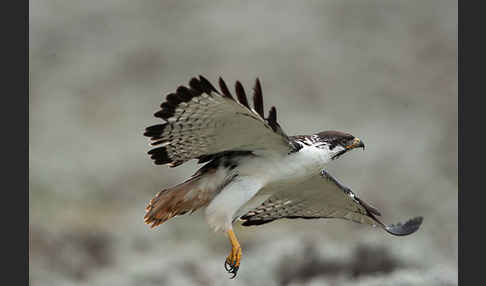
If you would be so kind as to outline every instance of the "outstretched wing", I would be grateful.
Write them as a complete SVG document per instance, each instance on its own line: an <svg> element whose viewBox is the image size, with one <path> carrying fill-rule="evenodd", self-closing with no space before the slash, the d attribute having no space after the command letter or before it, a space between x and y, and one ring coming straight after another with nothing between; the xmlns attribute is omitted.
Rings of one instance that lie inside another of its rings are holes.
<svg viewBox="0 0 486 286"><path fill-rule="evenodd" d="M423 217L418 217L408 220L405 224L385 225L375 217L381 215L377 210L357 197L350 189L342 185L333 177L324 170L318 175L314 176L299 186L299 189L291 188L280 191L268 199L260 206L250 211L241 217L244 226L257 225L266 223L283 218L303 218L307 219L326 218L340 218L349 220L360 223L380 226L389 233L395 235L407 235L416 231L422 223Z"/></svg>
<svg viewBox="0 0 486 286"><path fill-rule="evenodd" d="M254 108L250 107L242 84L237 81L235 85L237 100L233 98L224 81L220 77L219 82L220 92L204 77L190 79L189 87L182 86L178 87L175 93L167 94L166 101L161 104L161 110L157 111L154 116L163 119L165 123L151 126L146 128L144 135L150 137L151 145L159 147L151 149L148 153L156 164L167 164L173 168L191 159L199 159L199 163L206 162L223 152L279 152L283 154L287 153L294 148L292 144L277 122L275 106L270 109L268 117L264 118L263 100L260 82L256 80L253 97Z"/></svg>

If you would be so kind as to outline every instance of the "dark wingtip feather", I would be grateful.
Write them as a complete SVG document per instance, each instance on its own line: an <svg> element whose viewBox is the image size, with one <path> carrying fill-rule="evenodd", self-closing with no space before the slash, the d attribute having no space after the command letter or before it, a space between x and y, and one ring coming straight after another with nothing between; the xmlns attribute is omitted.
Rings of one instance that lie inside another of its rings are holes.
<svg viewBox="0 0 486 286"><path fill-rule="evenodd" d="M270 121L276 122L277 118L276 110L275 106L272 106L269 112L269 115L267 119Z"/></svg>
<svg viewBox="0 0 486 286"><path fill-rule="evenodd" d="M193 97L193 95L187 87L183 86L179 86L176 91L176 93L180 98L183 102L186 102L190 101Z"/></svg>
<svg viewBox="0 0 486 286"><path fill-rule="evenodd" d="M145 131L143 135L149 137L153 138L157 138L160 137L167 125L168 124L157 124L145 128Z"/></svg>
<svg viewBox="0 0 486 286"><path fill-rule="evenodd" d="M155 117L161 118L165 120L173 116L175 112L176 107L182 102L186 102L191 100L195 92L191 92L188 88L183 86L179 86L176 91L176 93L171 93L166 96L166 100L160 105L161 109L154 114Z"/></svg>
<svg viewBox="0 0 486 286"><path fill-rule="evenodd" d="M171 103L171 105L176 106L183 101L183 98L178 95L179 94L173 93L169 93L166 97L166 101Z"/></svg>
<svg viewBox="0 0 486 286"><path fill-rule="evenodd" d="M230 99L234 100L234 99L226 85L226 84L222 78L223 77L219 77L219 82L218 80L219 85L224 97L230 98Z"/></svg>
<svg viewBox="0 0 486 286"><path fill-rule="evenodd" d="M271 128L275 131L276 131L278 127L277 118L276 108L273 106L272 106L269 112L269 114L267 118L267 121Z"/></svg>
<svg viewBox="0 0 486 286"><path fill-rule="evenodd" d="M253 98L255 111L263 118L264 118L264 108L262 92L261 85L259 80L257 77L256 82L254 88L254 93Z"/></svg>
<svg viewBox="0 0 486 286"><path fill-rule="evenodd" d="M215 87L211 84L209 80L208 80L204 77L201 75L199 75L199 80L200 84L204 91L205 92L209 94L212 92L214 92L218 93L218 92Z"/></svg>
<svg viewBox="0 0 486 286"><path fill-rule="evenodd" d="M242 85L241 82L237 81L236 81L235 85L235 89L238 101L240 103L249 109L250 109L247 99L246 94Z"/></svg>
<svg viewBox="0 0 486 286"><path fill-rule="evenodd" d="M163 109L154 113L154 116L158 118L166 119L171 117L173 114L174 110L168 109Z"/></svg>
<svg viewBox="0 0 486 286"><path fill-rule="evenodd" d="M403 236L411 234L417 231L421 225L423 221L423 217L416 217L409 220L403 224L401 223L394 224L388 225L384 227L387 232L393 235L399 236Z"/></svg>
<svg viewBox="0 0 486 286"><path fill-rule="evenodd" d="M191 89L195 96L198 96L204 92L204 88L201 84L199 80L197 78L193 77L189 82L189 87L190 85Z"/></svg>
<svg viewBox="0 0 486 286"><path fill-rule="evenodd" d="M148 151L148 153L155 162L153 162L157 165L160 165L170 163L172 162L172 159L168 155L166 147L158 147Z"/></svg>

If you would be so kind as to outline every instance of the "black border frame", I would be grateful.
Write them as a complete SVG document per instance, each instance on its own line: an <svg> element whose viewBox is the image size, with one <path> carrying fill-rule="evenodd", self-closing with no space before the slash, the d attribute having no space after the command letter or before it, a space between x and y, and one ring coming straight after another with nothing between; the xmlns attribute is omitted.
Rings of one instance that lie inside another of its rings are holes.
<svg viewBox="0 0 486 286"><path fill-rule="evenodd" d="M7 223L2 226L2 246L8 256L4 258L5 266L2 272L2 280L4 284L19 285L29 285L29 223L28 219L29 211L29 179L28 175L29 169L28 115L29 75L28 71L29 65L29 1L13 1L4 3L1 24L4 37L2 43L3 66L2 87L2 117L3 127L2 154L7 160L2 160L3 169L2 174L2 221Z"/></svg>
<svg viewBox="0 0 486 286"><path fill-rule="evenodd" d="M486 49L484 42L484 12L475 1L458 1L458 172L458 247L459 285L480 285L485 278L481 278L483 262L474 260L481 258L484 241L484 236L481 231L483 222L484 184L481 180L484 176L483 171L486 170L483 163L482 152L483 133L486 129L485 125L486 121L483 116L485 104L480 101L485 95L483 67L485 63L484 56Z"/></svg>

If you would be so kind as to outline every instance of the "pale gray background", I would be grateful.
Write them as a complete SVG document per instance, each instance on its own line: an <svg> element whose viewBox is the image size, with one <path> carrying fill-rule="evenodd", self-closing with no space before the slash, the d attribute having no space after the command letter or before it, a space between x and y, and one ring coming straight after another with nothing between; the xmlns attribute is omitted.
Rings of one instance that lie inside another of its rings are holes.
<svg viewBox="0 0 486 286"><path fill-rule="evenodd" d="M30 2L30 116L29 123L30 181L30 285L456 285L458 248L457 193L457 150L458 132L457 109L457 1L380 0L372 1L72 1L38 0ZM230 86L239 79L249 91L257 76L261 78L266 107L277 106L280 123L288 134L303 134L332 129L350 132L366 142L367 150L351 152L328 166L330 172L381 211L386 222L396 222L418 214L425 217L423 226L415 235L395 238L380 230L341 220L283 221L253 228L235 227L243 248L242 265L237 279L230 282L222 264L231 246L224 235L210 231L200 213L174 219L151 231L143 222L145 204L161 189L179 182L196 170L196 163L190 163L175 169L154 165L146 154L149 148L142 129L160 121L152 116L165 95L198 74L203 74L214 83L222 75Z"/></svg>

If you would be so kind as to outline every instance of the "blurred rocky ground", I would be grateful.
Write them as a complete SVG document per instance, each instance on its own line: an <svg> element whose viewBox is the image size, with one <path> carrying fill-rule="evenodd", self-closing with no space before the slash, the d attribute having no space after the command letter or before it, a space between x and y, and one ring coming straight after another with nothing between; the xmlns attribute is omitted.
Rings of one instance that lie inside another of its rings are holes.
<svg viewBox="0 0 486 286"><path fill-rule="evenodd" d="M457 107L457 1L358 1L126 1L66 1L41 0L30 2L29 193L30 245L30 285L457 285L458 230L457 209L457 148L458 132ZM159 122L152 115L167 93L200 73L214 82L222 75L228 84L240 79L249 91L257 75L261 79L267 108L273 105L277 107L281 124L288 134L305 134L331 129L346 131L360 137L366 144L366 151L352 153L329 165L328 171L381 211L386 222L393 223L417 215L425 216L424 225L417 233L407 237L393 237L378 229L341 220L283 220L259 227L235 227L243 247L242 265L236 280L229 280L222 266L230 246L224 235L210 231L200 213L174 219L151 231L143 222L145 204L161 189L181 181L198 168L194 162L172 169L153 165L146 153L150 147L142 135L144 127Z"/></svg>

